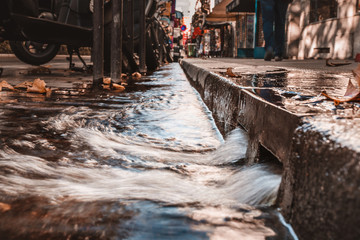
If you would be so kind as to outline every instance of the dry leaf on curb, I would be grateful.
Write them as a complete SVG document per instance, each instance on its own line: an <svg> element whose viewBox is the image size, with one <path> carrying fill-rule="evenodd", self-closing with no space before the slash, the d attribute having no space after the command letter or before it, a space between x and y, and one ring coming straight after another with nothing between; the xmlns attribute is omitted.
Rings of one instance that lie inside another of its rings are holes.
<svg viewBox="0 0 360 240"><path fill-rule="evenodd" d="M349 62L340 62L336 63L330 62L330 59L326 59L326 66L332 67L336 67L346 65L352 64Z"/></svg>
<svg viewBox="0 0 360 240"><path fill-rule="evenodd" d="M32 86L27 88L27 92L32 93L45 93L47 92L46 88L46 84L45 81L44 81L39 78L38 78L36 79L35 79Z"/></svg>
<svg viewBox="0 0 360 240"><path fill-rule="evenodd" d="M34 83L29 81L25 81L23 82L18 84L13 88L20 89L27 89L27 88L32 86L33 84Z"/></svg>
<svg viewBox="0 0 360 240"><path fill-rule="evenodd" d="M355 79L357 82L358 86L360 86L360 64L358 64L357 69L356 67L353 71L352 69L353 76L354 74Z"/></svg>
<svg viewBox="0 0 360 240"><path fill-rule="evenodd" d="M142 76L139 72L134 72L132 75L132 79L135 80L140 80Z"/></svg>
<svg viewBox="0 0 360 240"><path fill-rule="evenodd" d="M340 103L354 101L360 101L360 92L359 88L354 85L351 80L350 78L349 80L347 88L347 89L343 97L339 98L332 97L327 94L324 90L321 94L331 100L333 100L335 105L339 105ZM357 68L353 70L352 71L356 81L357 81L358 86L360 86L360 64L358 64Z"/></svg>
<svg viewBox="0 0 360 240"><path fill-rule="evenodd" d="M322 91L322 93L321 94L331 100L333 100L335 105L339 105L340 103L347 102L356 101L360 101L360 92L353 84L350 79L349 80L346 92L344 96L345 97L338 98L332 97L327 94L326 91Z"/></svg>
<svg viewBox="0 0 360 240"><path fill-rule="evenodd" d="M235 77L238 75L236 75L232 72L232 68L227 68L226 75L229 77Z"/></svg>
<svg viewBox="0 0 360 240"><path fill-rule="evenodd" d="M14 87L4 80L1 82L0 83L0 90L1 88L0 92L2 89L3 88L5 88L9 90L14 90Z"/></svg>

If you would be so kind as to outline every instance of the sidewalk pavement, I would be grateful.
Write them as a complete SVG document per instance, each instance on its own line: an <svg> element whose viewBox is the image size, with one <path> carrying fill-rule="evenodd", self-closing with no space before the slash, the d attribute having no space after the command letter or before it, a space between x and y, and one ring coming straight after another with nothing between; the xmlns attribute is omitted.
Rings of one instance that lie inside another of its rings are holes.
<svg viewBox="0 0 360 240"><path fill-rule="evenodd" d="M189 58L184 60L201 68L228 79L237 85L254 93L268 101L282 107L291 112L298 115L315 115L325 113L329 113L333 114L336 109L341 116L341 107L346 106L356 109L357 113L360 105L356 103L342 104L339 108L335 108L332 101L325 101L325 97L321 96L321 91L326 91L330 96L337 97L343 97L346 91L350 78L355 85L357 85L352 72L359 64L351 60L346 61L334 60L329 61L334 64L348 63L350 64L334 67L327 66L326 60L284 60L279 62L271 61L265 61L261 59L212 58L201 59L197 58ZM226 73L229 67L234 74L233 78ZM355 117L355 115L347 115L347 118Z"/></svg>
<svg viewBox="0 0 360 240"><path fill-rule="evenodd" d="M76 86L84 84L92 84L92 74L77 71L73 71L69 70L69 63L66 59L68 55L60 55L56 56L53 60L46 64L40 67L36 66L32 66L24 63L19 60L12 54L0 54L0 68L2 68L3 72L0 77L0 81L5 80L13 86L25 81L32 81L37 78L45 81L47 87L54 89L72 89ZM81 62L74 55L74 60L75 66L81 68L82 66ZM90 63L90 56L83 56L85 62Z"/></svg>
<svg viewBox="0 0 360 240"><path fill-rule="evenodd" d="M214 61L221 65L218 67L226 67L229 63L229 67L236 65L247 65L260 67L261 66L268 66L292 69L314 70L321 71L342 72L346 72L350 71L359 64L352 60L329 60L329 63L350 63L350 65L345 65L337 67L326 67L326 59L317 59L295 60L285 59L282 61L264 61L263 59L259 59L231 58L207 58L203 59L197 58L188 58L186 59L206 61L207 60Z"/></svg>
<svg viewBox="0 0 360 240"><path fill-rule="evenodd" d="M213 58L189 58L182 60L197 68L223 78L232 83L236 86L253 95L260 98L265 102L275 106L298 117L303 121L309 122L323 132L331 133L332 138L342 144L342 147L347 147L360 153L360 142L357 140L360 135L360 102L348 102L337 105L331 100L329 100L320 93L325 90L330 96L339 98L344 97L350 79L356 87L358 87L352 72L357 67L359 63L349 60L348 61L332 60L329 62L336 64L347 62L351 64L334 67L327 66L326 60L285 60L278 62L259 59L214 58ZM232 78L227 72L227 68L231 68Z"/></svg>

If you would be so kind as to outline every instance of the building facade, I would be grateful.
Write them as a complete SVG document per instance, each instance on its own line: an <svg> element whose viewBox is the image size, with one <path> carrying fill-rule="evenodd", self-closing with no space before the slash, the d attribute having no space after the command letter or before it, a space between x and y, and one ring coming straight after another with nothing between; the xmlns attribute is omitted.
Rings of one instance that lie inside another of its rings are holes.
<svg viewBox="0 0 360 240"><path fill-rule="evenodd" d="M355 58L360 51L360 22L359 0L294 0L289 6L288 13L287 36L287 53L290 58L296 59L319 58L348 59Z"/></svg>

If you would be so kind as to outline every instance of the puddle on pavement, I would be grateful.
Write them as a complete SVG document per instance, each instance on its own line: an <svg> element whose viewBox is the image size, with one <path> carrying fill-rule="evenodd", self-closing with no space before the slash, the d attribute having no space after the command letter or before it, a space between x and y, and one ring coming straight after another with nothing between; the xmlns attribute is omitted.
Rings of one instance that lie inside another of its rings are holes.
<svg viewBox="0 0 360 240"><path fill-rule="evenodd" d="M272 207L282 177L272 167L262 164L249 167L242 165L247 145L247 136L242 130L236 129L223 138L217 129L209 111L201 101L199 96L190 85L178 64L171 64L161 70L129 86L126 91L119 93L105 91L96 93L85 91L80 94L54 94L47 98L41 95L31 95L13 92L1 92L0 97L14 98L19 101L0 105L0 235L5 239L215 239L263 239L267 238L292 239L289 229L283 224L280 214Z"/></svg>
<svg viewBox="0 0 360 240"><path fill-rule="evenodd" d="M263 73L257 74L249 73L233 72L238 76L230 78L233 82L243 87L249 91L259 96L267 101L297 114L301 114L328 113L337 113L341 107L335 107L333 101L328 101L321 93L324 89L330 96L344 96L348 84L348 80L353 78L352 73L320 73L315 71L287 70L278 68L280 69L267 70ZM358 108L358 104L352 104L351 107ZM225 72L218 73L223 76L227 76Z"/></svg>

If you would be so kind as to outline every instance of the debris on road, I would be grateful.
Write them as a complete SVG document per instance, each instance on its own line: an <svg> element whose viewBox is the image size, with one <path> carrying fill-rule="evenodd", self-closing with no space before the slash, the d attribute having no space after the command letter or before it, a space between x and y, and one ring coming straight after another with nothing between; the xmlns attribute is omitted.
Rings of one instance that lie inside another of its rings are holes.
<svg viewBox="0 0 360 240"><path fill-rule="evenodd" d="M131 76L132 76L132 79L136 81L141 79L142 75L138 72L134 72Z"/></svg>
<svg viewBox="0 0 360 240"><path fill-rule="evenodd" d="M104 77L102 86L104 90L113 90L117 92L121 92L125 90L125 87L121 84L113 83L111 78L105 78Z"/></svg>
<svg viewBox="0 0 360 240"><path fill-rule="evenodd" d="M330 62L330 59L326 59L326 66L333 67L337 67L351 64L351 62L346 62L348 61L343 62L339 62L335 63L336 62Z"/></svg>
<svg viewBox="0 0 360 240"><path fill-rule="evenodd" d="M125 87L119 84L113 83L115 84L112 84L113 89L120 92L120 91L124 91L125 89Z"/></svg>
<svg viewBox="0 0 360 240"><path fill-rule="evenodd" d="M14 89L14 87L4 80L1 82L0 83L0 90L1 92L4 87L5 89L13 91Z"/></svg>
<svg viewBox="0 0 360 240"><path fill-rule="evenodd" d="M112 81L111 78L107 77L108 78L103 78L103 84L108 85L110 85Z"/></svg>
<svg viewBox="0 0 360 240"><path fill-rule="evenodd" d="M27 92L32 93L46 93L51 92L51 90L50 88L46 88L46 84L45 81L44 81L39 78L38 78L36 79L35 79L32 85L33 86L31 86L27 88Z"/></svg>
<svg viewBox="0 0 360 240"><path fill-rule="evenodd" d="M321 94L331 100L333 100L335 105L339 105L341 103L347 102L360 101L360 88L359 90L360 82L360 63L357 68L353 70L352 71L356 81L357 81L357 86L356 86L352 83L351 79L349 79L346 91L343 97L339 98L332 97L327 94L326 91L322 91L322 93Z"/></svg>
<svg viewBox="0 0 360 240"><path fill-rule="evenodd" d="M237 75L233 73L232 68L227 68L226 75L229 77L237 77Z"/></svg>
<svg viewBox="0 0 360 240"><path fill-rule="evenodd" d="M51 71L48 66L40 66L38 67L29 69L27 72L27 75L38 75L43 74L50 75L51 73Z"/></svg>
<svg viewBox="0 0 360 240"><path fill-rule="evenodd" d="M11 208L12 207L8 204L0 202L0 212L5 212L10 210Z"/></svg>
<svg viewBox="0 0 360 240"><path fill-rule="evenodd" d="M18 89L24 89L26 90L27 88L32 86L33 84L34 83L29 81L25 81L23 82L18 84L13 88Z"/></svg>

